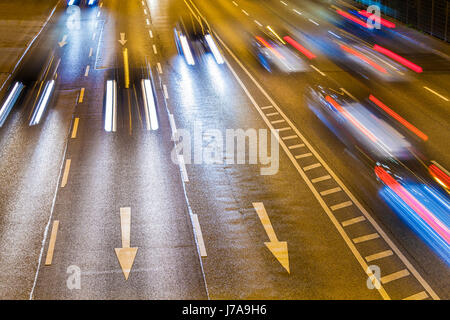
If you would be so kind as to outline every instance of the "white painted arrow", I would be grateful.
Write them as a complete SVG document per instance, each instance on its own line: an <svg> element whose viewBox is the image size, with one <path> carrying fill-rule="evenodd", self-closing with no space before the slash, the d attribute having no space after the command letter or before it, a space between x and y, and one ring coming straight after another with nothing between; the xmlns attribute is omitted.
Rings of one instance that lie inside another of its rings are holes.
<svg viewBox="0 0 450 320"><path fill-rule="evenodd" d="M121 44L122 46L126 44L125 43L128 41L126 40L125 39L125 33L120 33L120 38L122 39L118 40Z"/></svg>
<svg viewBox="0 0 450 320"><path fill-rule="evenodd" d="M257 202L252 204L253 205L264 228L268 236L270 241L265 243L266 246L271 252L279 262L286 270L290 274L288 251L287 242L278 240L265 208L263 202Z"/></svg>
<svg viewBox="0 0 450 320"><path fill-rule="evenodd" d="M62 41L57 43L60 45L58 46L62 47L68 43L66 41L68 36L66 35L64 35Z"/></svg>
<svg viewBox="0 0 450 320"><path fill-rule="evenodd" d="M130 247L131 218L131 208L126 207L124 208L120 208L121 227L122 241L122 248L115 248L115 251L124 275L126 280L128 279L138 248L136 247Z"/></svg>

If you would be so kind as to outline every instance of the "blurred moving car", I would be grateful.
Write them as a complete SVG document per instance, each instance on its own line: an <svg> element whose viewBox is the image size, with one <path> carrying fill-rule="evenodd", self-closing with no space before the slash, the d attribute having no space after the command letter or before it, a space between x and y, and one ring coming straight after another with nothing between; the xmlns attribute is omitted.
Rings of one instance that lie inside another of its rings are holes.
<svg viewBox="0 0 450 320"><path fill-rule="evenodd" d="M188 65L195 65L196 59L205 53L211 53L218 64L223 64L224 61L210 30L207 27L206 23L189 13L186 13L180 17L174 29L174 37L179 55L183 55Z"/></svg>

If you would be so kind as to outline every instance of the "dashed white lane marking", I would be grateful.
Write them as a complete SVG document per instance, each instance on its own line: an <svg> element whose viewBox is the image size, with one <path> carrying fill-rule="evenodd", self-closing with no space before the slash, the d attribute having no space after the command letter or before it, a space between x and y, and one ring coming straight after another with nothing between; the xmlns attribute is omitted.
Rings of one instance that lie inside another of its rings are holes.
<svg viewBox="0 0 450 320"><path fill-rule="evenodd" d="M358 216L360 217L353 218L342 222L342 226L345 227L361 222L366 220L364 216Z"/></svg>
<svg viewBox="0 0 450 320"><path fill-rule="evenodd" d="M310 65L312 68L323 76L326 76L326 74L321 71L316 67L314 65Z"/></svg>
<svg viewBox="0 0 450 320"><path fill-rule="evenodd" d="M70 170L71 163L71 159L66 159L66 162L64 171L61 183L61 188L64 188L67 184L69 174Z"/></svg>
<svg viewBox="0 0 450 320"><path fill-rule="evenodd" d="M185 182L189 182L189 181L186 168L184 159L183 155L178 155L178 161L182 175L183 181Z"/></svg>
<svg viewBox="0 0 450 320"><path fill-rule="evenodd" d="M427 298L428 296L426 292L424 291L422 291L418 293L410 296L406 298L402 299L405 300L422 300Z"/></svg>
<svg viewBox="0 0 450 320"><path fill-rule="evenodd" d="M282 1L280 1L283 5L288 6L288 4L286 2Z"/></svg>
<svg viewBox="0 0 450 320"><path fill-rule="evenodd" d="M53 257L56 240L58 230L59 222L58 220L55 220L53 223L50 240L49 241L49 245L45 262L45 265L51 265Z"/></svg>
<svg viewBox="0 0 450 320"><path fill-rule="evenodd" d="M303 15L301 14L303 13L295 9L293 9L294 12L299 15Z"/></svg>
<svg viewBox="0 0 450 320"><path fill-rule="evenodd" d="M448 102L450 100L448 99L444 96L429 88L425 86L424 87L425 89L436 95L442 99Z"/></svg>
<svg viewBox="0 0 450 320"><path fill-rule="evenodd" d="M157 54L157 50L156 45L153 44L153 48L154 54Z"/></svg>
<svg viewBox="0 0 450 320"><path fill-rule="evenodd" d="M162 74L163 73L161 65L158 61L157 64L157 68L159 73Z"/></svg>
<svg viewBox="0 0 450 320"><path fill-rule="evenodd" d="M321 192L319 193L323 196L335 193L342 191L343 190L339 187L334 187L336 188L332 188Z"/></svg>
<svg viewBox="0 0 450 320"><path fill-rule="evenodd" d="M149 30L149 34L150 38L153 38L153 35L152 30Z"/></svg>
<svg viewBox="0 0 450 320"><path fill-rule="evenodd" d="M172 113L171 115L169 112L169 122L171 127L172 135L172 139L175 139L177 135L177 130L174 117Z"/></svg>
<svg viewBox="0 0 450 320"><path fill-rule="evenodd" d="M168 91L166 86L164 83L163 88L164 95L166 100L169 99Z"/></svg>
<svg viewBox="0 0 450 320"><path fill-rule="evenodd" d="M71 138L74 139L77 137L77 132L79 123L79 119L78 117L74 119L74 123L72 131Z"/></svg>
<svg viewBox="0 0 450 320"><path fill-rule="evenodd" d="M208 256L207 255L205 246L202 234L201 229L198 218L197 214L194 214L192 215L194 228L201 256L204 257Z"/></svg>
<svg viewBox="0 0 450 320"><path fill-rule="evenodd" d="M278 112L274 112L272 113L266 114L266 116L269 116L267 117L272 116L279 115L279 113Z"/></svg>
<svg viewBox="0 0 450 320"><path fill-rule="evenodd" d="M238 4L234 1L231 2L236 6L238 6Z"/></svg>
<svg viewBox="0 0 450 320"><path fill-rule="evenodd" d="M312 183L316 183L324 181L331 179L331 176L330 175L326 175L324 176L320 176L322 177L315 178L311 180Z"/></svg>
<svg viewBox="0 0 450 320"><path fill-rule="evenodd" d="M103 6L103 2L100 3L100 8L104 7Z"/></svg>
<svg viewBox="0 0 450 320"><path fill-rule="evenodd" d="M276 124L285 122L285 120L283 119L279 120L276 120L271 122L272 124Z"/></svg>
<svg viewBox="0 0 450 320"><path fill-rule="evenodd" d="M94 40L96 36L96 33L94 31L92 38L92 40Z"/></svg>
<svg viewBox="0 0 450 320"><path fill-rule="evenodd" d="M147 15L147 11L148 10L144 9L144 14Z"/></svg>
<svg viewBox="0 0 450 320"><path fill-rule="evenodd" d="M292 135L288 136L282 137L282 140L289 140L296 139L299 137L296 135Z"/></svg>
<svg viewBox="0 0 450 320"><path fill-rule="evenodd" d="M249 16L249 13L246 11L242 9L242 11L245 15Z"/></svg>
<svg viewBox="0 0 450 320"><path fill-rule="evenodd" d="M317 26L319 26L319 24L313 20L312 19L308 19L309 21Z"/></svg>
<svg viewBox="0 0 450 320"><path fill-rule="evenodd" d="M358 237L351 240L355 243L360 243L368 241L379 238L379 234L377 233L372 233L367 235Z"/></svg>
<svg viewBox="0 0 450 320"><path fill-rule="evenodd" d="M145 5L144 1L142 0L141 2L143 6Z"/></svg>
<svg viewBox="0 0 450 320"><path fill-rule="evenodd" d="M369 262L381 259L386 257L394 255L392 254L394 253L390 250L386 250L375 254L370 255L365 257L366 261Z"/></svg>
<svg viewBox="0 0 450 320"><path fill-rule="evenodd" d="M333 212L334 211L347 207L351 206L353 203L350 201L346 201L341 203L340 203L336 205L330 206L330 208Z"/></svg>
<svg viewBox="0 0 450 320"><path fill-rule="evenodd" d="M381 282L384 284L388 283L392 281L397 280L399 279L407 276L410 275L409 271L405 269L402 270L380 278Z"/></svg>
<svg viewBox="0 0 450 320"><path fill-rule="evenodd" d="M97 19L100 15L101 13L100 10L97 14Z"/></svg>
<svg viewBox="0 0 450 320"><path fill-rule="evenodd" d="M149 25L150 25L149 19L146 19L146 24Z"/></svg>
<svg viewBox="0 0 450 320"><path fill-rule="evenodd" d="M89 55L89 57L92 57L93 53L93 48L90 48Z"/></svg>
<svg viewBox="0 0 450 320"><path fill-rule="evenodd" d="M311 157L312 155L312 153L304 153L306 154L296 155L295 157L296 159L300 159L308 157Z"/></svg>
<svg viewBox="0 0 450 320"><path fill-rule="evenodd" d="M255 20L254 21L258 26L262 27L263 26L259 21Z"/></svg>
<svg viewBox="0 0 450 320"><path fill-rule="evenodd" d="M86 76L84 77L88 77L90 69L90 65L87 65L86 70L84 75Z"/></svg>
<svg viewBox="0 0 450 320"><path fill-rule="evenodd" d="M292 130L292 128L290 127L283 127L285 128L275 129L279 132L282 132Z"/></svg>

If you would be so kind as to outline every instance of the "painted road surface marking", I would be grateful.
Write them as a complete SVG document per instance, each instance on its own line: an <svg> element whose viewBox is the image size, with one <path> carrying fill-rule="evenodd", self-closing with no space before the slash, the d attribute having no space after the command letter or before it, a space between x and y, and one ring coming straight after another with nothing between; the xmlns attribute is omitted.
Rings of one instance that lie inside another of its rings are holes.
<svg viewBox="0 0 450 320"><path fill-rule="evenodd" d="M74 123L72 132L71 137L72 139L76 138L77 134L78 127L79 123L79 119L77 116L74 120Z"/></svg>
<svg viewBox="0 0 450 320"><path fill-rule="evenodd" d="M51 265L53 257L56 240L58 230L59 222L58 220L55 220L53 223L49 245L46 258L45 265Z"/></svg>
<svg viewBox="0 0 450 320"><path fill-rule="evenodd" d="M377 233L373 233L371 234L359 237L352 239L354 243L360 243L371 240L379 238L379 234Z"/></svg>
<svg viewBox="0 0 450 320"><path fill-rule="evenodd" d="M380 259L393 255L393 252L391 250L387 250L365 257L366 261L368 262Z"/></svg>
<svg viewBox="0 0 450 320"><path fill-rule="evenodd" d="M206 257L207 255L203 237L197 214L193 214L192 216L193 220L193 224L197 241L199 247L200 253L202 257Z"/></svg>
<svg viewBox="0 0 450 320"><path fill-rule="evenodd" d="M69 172L70 171L71 159L67 159L66 162L64 171L61 184L61 188L64 188L67 184Z"/></svg>

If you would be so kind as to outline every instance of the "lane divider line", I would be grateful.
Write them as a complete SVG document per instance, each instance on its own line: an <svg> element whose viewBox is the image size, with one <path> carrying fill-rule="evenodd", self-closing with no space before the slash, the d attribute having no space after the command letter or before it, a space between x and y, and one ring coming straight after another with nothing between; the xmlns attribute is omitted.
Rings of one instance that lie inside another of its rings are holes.
<svg viewBox="0 0 450 320"><path fill-rule="evenodd" d="M64 188L67 184L69 174L70 170L71 163L71 159L67 159L66 162L64 171L61 184L61 188Z"/></svg>
<svg viewBox="0 0 450 320"><path fill-rule="evenodd" d="M85 92L85 88L81 88L79 96L78 102L80 105L83 101Z"/></svg>
<svg viewBox="0 0 450 320"><path fill-rule="evenodd" d="M56 240L59 225L59 221L57 220L56 219L53 223L51 234L49 242L49 245L45 262L45 265L48 266L52 264Z"/></svg>
<svg viewBox="0 0 450 320"><path fill-rule="evenodd" d="M77 137L77 132L79 123L79 119L77 116L74 120L74 123L72 131L71 138L74 139Z"/></svg>
<svg viewBox="0 0 450 320"><path fill-rule="evenodd" d="M424 86L425 89L436 95L442 99L448 102L450 100L448 99L444 96L431 89L426 86Z"/></svg>
<svg viewBox="0 0 450 320"><path fill-rule="evenodd" d="M193 225L195 230L195 234L197 238L197 241L199 248L201 256L201 257L205 257L208 255L207 254L202 233L197 214L193 214L192 216L193 220Z"/></svg>
<svg viewBox="0 0 450 320"><path fill-rule="evenodd" d="M87 65L86 70L84 76L87 77L88 77L90 69L90 65Z"/></svg>

